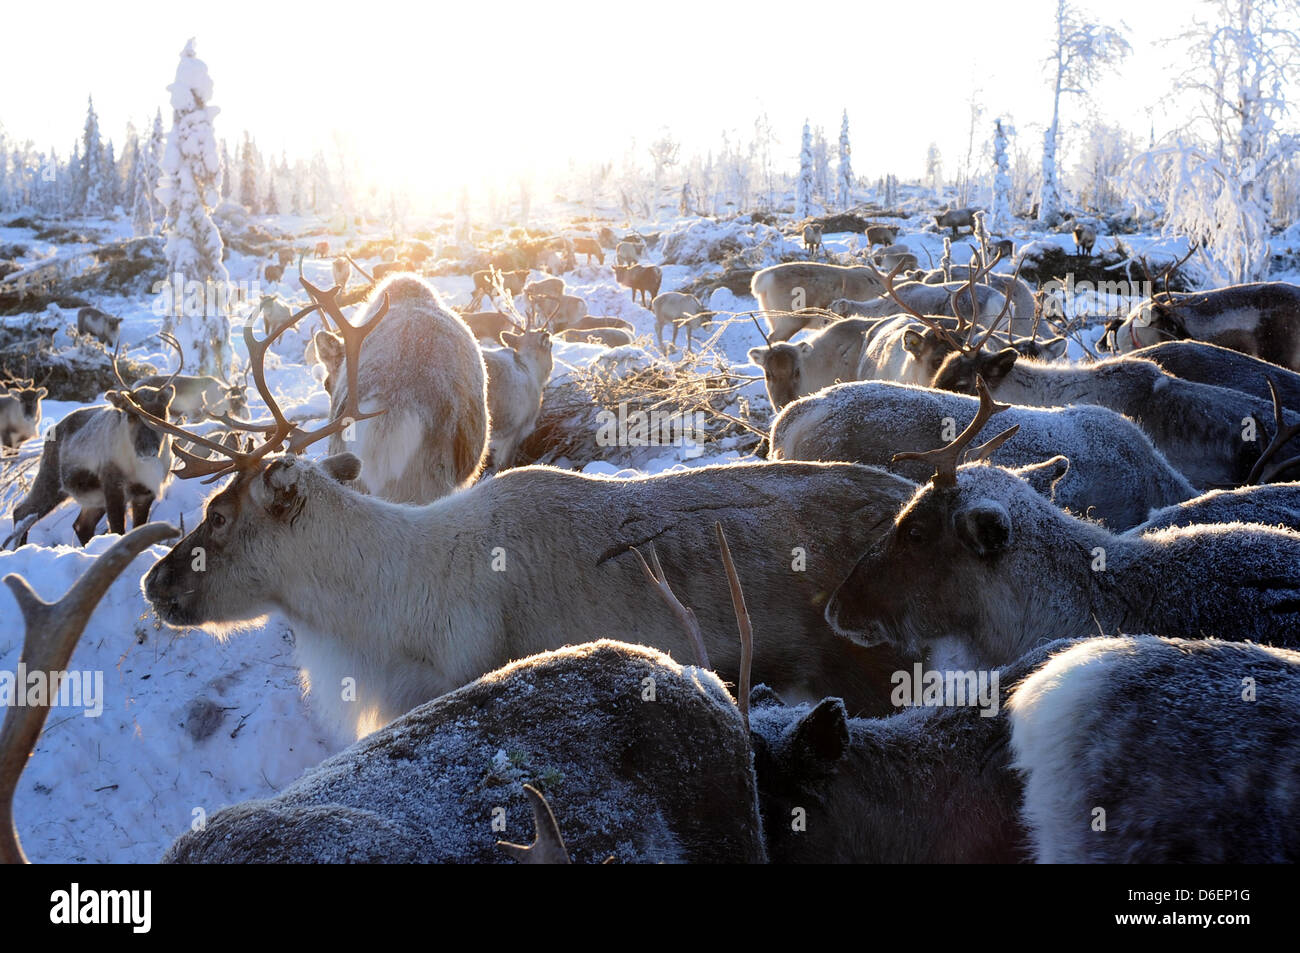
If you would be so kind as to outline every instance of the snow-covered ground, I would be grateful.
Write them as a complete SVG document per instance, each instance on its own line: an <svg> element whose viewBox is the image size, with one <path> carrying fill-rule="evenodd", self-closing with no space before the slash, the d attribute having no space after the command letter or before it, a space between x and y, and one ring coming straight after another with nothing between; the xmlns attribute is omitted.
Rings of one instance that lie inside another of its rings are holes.
<svg viewBox="0 0 1300 953"><path fill-rule="evenodd" d="M273 794L340 746L317 728L298 682L292 626L277 616L221 642L199 631L181 632L159 626L140 593L140 577L165 548L156 547L122 575L101 603L72 659L71 670L103 673L102 715L86 718L79 709L55 708L15 798L17 825L30 858L48 862L144 862L156 860L174 838L205 815L233 802ZM33 528L30 546L0 554L0 574L21 573L47 600L59 596L113 538L98 537L83 552L72 530L77 507L68 502ZM268 381L290 416L325 415L329 400L302 354L313 324L283 338L268 365ZM608 265L582 265L564 277L571 292L587 300L590 313L625 318L653 342L654 318L619 285ZM169 368L174 357L156 337L161 323L148 297L96 300L97 306L124 317L123 338L129 356ZM761 370L748 362L747 352L763 340L750 319L739 316L722 331L718 344L739 374L753 379L736 394L758 409L766 406ZM587 464L586 472L625 476L736 459L737 452L711 445L703 456L681 447L653 448L632 471L605 460ZM174 480L153 511L154 519L197 526L210 486ZM24 630L8 589L0 594L0 672L16 671ZM929 220L917 215L902 238L924 264L943 255L943 233L921 230ZM592 345L556 343L554 381L607 353ZM0 241L29 245L24 265L67 250L33 239L29 230L0 228ZM1135 251L1163 260L1182 252L1177 243L1149 236L1126 235L1123 242ZM658 225L663 234L689 226L699 233L678 247L696 248L726 235L722 225L678 222ZM467 302L473 284L467 275L430 279L452 305ZM665 265L663 290L673 290L718 264ZM744 313L757 305L752 298L722 290L707 304L716 310ZM233 252L226 262L232 281L254 281L261 262ZM329 260L306 259L303 274L321 287L332 283ZM860 235L827 234L825 247L837 253L858 248ZM262 286L301 306L306 298L289 276L279 285ZM1069 234L1017 234L1017 245L1034 239L1073 250ZM129 222L87 222L107 239L129 236ZM795 249L799 243L766 229L772 255ZM77 404L48 402L43 409L48 422L56 422ZM50 307L49 323L75 324L75 312ZM308 223L284 218L267 224L298 232ZM651 347L651 352L621 356L633 362L666 359ZM967 261L969 240L954 242L954 262ZM658 263L664 246L662 239L647 260ZM1070 313L1087 313L1088 301L1079 300ZM3 319L9 325L31 320L25 315ZM31 441L23 452L39 453L38 441ZM1071 344L1071 357L1082 356L1079 344ZM236 332L236 349L243 360L243 344Z"/></svg>

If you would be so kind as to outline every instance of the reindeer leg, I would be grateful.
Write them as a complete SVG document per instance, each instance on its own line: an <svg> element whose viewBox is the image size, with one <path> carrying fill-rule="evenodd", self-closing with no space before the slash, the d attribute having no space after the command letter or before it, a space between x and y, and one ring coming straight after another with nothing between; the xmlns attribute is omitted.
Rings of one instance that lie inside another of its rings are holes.
<svg viewBox="0 0 1300 953"><path fill-rule="evenodd" d="M102 479L104 496L106 507L108 526L110 532L120 535L125 535L126 505L125 482L121 473L114 468L109 467L104 471Z"/></svg>
<svg viewBox="0 0 1300 953"><path fill-rule="evenodd" d="M104 516L105 510L101 508L83 508L74 523L74 529L80 542L84 547L93 537L100 519Z"/></svg>
<svg viewBox="0 0 1300 953"><path fill-rule="evenodd" d="M148 521L149 514L155 499L155 495L139 485L132 487L131 507L132 523L133 527L143 526Z"/></svg>

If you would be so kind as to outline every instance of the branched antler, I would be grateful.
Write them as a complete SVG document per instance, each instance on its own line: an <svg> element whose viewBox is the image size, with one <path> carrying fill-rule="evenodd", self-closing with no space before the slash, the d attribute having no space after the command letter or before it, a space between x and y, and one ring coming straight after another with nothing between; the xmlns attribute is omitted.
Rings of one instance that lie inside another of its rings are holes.
<svg viewBox="0 0 1300 953"><path fill-rule="evenodd" d="M995 403L982 376L977 376L976 383L980 404L974 419L955 439L946 446L923 452L901 452L893 455L891 462L910 460L933 462L936 468L930 482L937 487L957 487L956 472L958 466L963 463L967 448L993 415L1008 409L1010 405ZM977 459L984 459L1018 431L1017 425L971 451Z"/></svg>

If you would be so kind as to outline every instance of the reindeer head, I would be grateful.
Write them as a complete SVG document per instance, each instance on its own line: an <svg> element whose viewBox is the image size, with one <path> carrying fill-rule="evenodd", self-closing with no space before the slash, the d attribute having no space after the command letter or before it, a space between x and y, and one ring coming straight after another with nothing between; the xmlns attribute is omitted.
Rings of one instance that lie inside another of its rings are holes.
<svg viewBox="0 0 1300 953"><path fill-rule="evenodd" d="M355 492L339 484L358 478L362 464L353 454L343 453L314 463L295 456L278 457L236 475L235 479L207 502L203 521L151 569L141 582L144 594L165 624L179 627L200 626L219 634L243 623L255 621L276 608L282 581L263 570L268 565L290 569L301 562L302 546L332 546L328 539L305 539L313 526L332 525L331 515Z"/></svg>
<svg viewBox="0 0 1300 953"><path fill-rule="evenodd" d="M749 360L763 368L768 396L774 410L779 410L802 396L802 363L814 350L806 341L793 344L783 342L774 344L769 347L755 347L748 352Z"/></svg>
<svg viewBox="0 0 1300 953"><path fill-rule="evenodd" d="M967 453L970 443L994 414L1007 408L994 402L980 380L980 408L971 424L950 444L933 451L897 454L894 458L934 461L936 474L899 513L891 531L863 556L827 603L826 618L837 633L866 645L888 643L913 656L953 638L979 664L999 664L1009 650L1000 641L1016 634L997 615L1024 605L1023 579L1034 577L1032 565L1040 549L1033 543L1021 546L1021 532L1033 537L1046 512L1056 510L1026 479L1003 469L982 465L982 461L1017 431L1014 427ZM1064 458L1052 458L1038 475L1059 478ZM969 455L976 463L958 468Z"/></svg>
<svg viewBox="0 0 1300 953"><path fill-rule="evenodd" d="M360 460L347 452L312 464L296 456L309 446L377 413L361 413L356 379L362 342L388 311L388 296L362 326L350 325L337 305L338 286L325 292L300 279L315 302L259 341L248 324L243 330L254 381L274 421L264 425L218 416L231 429L265 433L267 438L254 449L232 437L221 443L186 430L151 412L136 394L120 394L121 406L152 430L176 436L213 454L207 458L177 446L174 452L184 465L176 474L183 479L207 477L210 482L228 474L236 475L229 485L209 501L203 521L145 576L143 591L165 622L174 625L226 625L257 619L271 609L284 584L265 569L270 565L291 573L301 566L303 548L325 548L338 543L329 541L330 514L356 502L355 491L340 485L360 476ZM265 379L265 355L274 341L307 314L319 309L334 322L342 337L348 376L348 399L330 424L308 432L286 419ZM282 448L291 455L273 457Z"/></svg>

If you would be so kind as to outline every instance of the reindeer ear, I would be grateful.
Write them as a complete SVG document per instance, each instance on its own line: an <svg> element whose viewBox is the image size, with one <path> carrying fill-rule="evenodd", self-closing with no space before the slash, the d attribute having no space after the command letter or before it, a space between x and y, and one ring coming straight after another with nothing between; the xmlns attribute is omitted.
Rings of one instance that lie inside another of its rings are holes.
<svg viewBox="0 0 1300 953"><path fill-rule="evenodd" d="M358 479L362 469L362 462L355 454L344 452L323 458L319 463L322 469L332 478L338 482L343 483Z"/></svg>
<svg viewBox="0 0 1300 953"><path fill-rule="evenodd" d="M1045 461L1016 468L1009 468L1011 472L1025 480L1041 495L1050 500L1054 500L1057 484L1068 472L1071 463L1064 455L1057 455Z"/></svg>
<svg viewBox="0 0 1300 953"><path fill-rule="evenodd" d="M919 360L924 346L924 338L920 333L912 329L907 329L904 333L902 343L905 350L915 359Z"/></svg>
<svg viewBox="0 0 1300 953"><path fill-rule="evenodd" d="M752 363L761 367L765 367L765 363L768 350L766 347L754 347L749 350L747 356Z"/></svg>
<svg viewBox="0 0 1300 953"><path fill-rule="evenodd" d="M833 764L842 758L850 743L850 738L847 722L847 712L843 701L838 698L827 698L818 703L812 711L799 720L793 731L792 750L797 757L827 764Z"/></svg>
<svg viewBox="0 0 1300 953"><path fill-rule="evenodd" d="M344 359L345 351L343 341L337 336L327 331L319 330L314 337L318 359L328 367L333 368L340 366Z"/></svg>
<svg viewBox="0 0 1300 953"><path fill-rule="evenodd" d="M274 461L263 470L260 479L253 479L250 488L250 495L272 518L283 519L290 517L300 509L302 504L298 483L300 471L295 465L295 458L287 458Z"/></svg>
<svg viewBox="0 0 1300 953"><path fill-rule="evenodd" d="M1043 352L1049 359L1054 360L1058 359L1065 354L1068 347L1068 341L1065 337L1058 336L1045 342L1041 345Z"/></svg>
<svg viewBox="0 0 1300 953"><path fill-rule="evenodd" d="M1020 355L1015 348L1009 347L1003 349L992 356L981 369L981 373L988 385L992 388L1002 381L1009 372Z"/></svg>
<svg viewBox="0 0 1300 953"><path fill-rule="evenodd" d="M500 335L499 339L506 347L517 350L523 339L520 334L504 331Z"/></svg>
<svg viewBox="0 0 1300 953"><path fill-rule="evenodd" d="M1012 540L1012 528L1009 514L1001 503L990 499L982 499L957 511L954 515L954 522L957 535L963 544L977 556L993 555L1005 550Z"/></svg>

